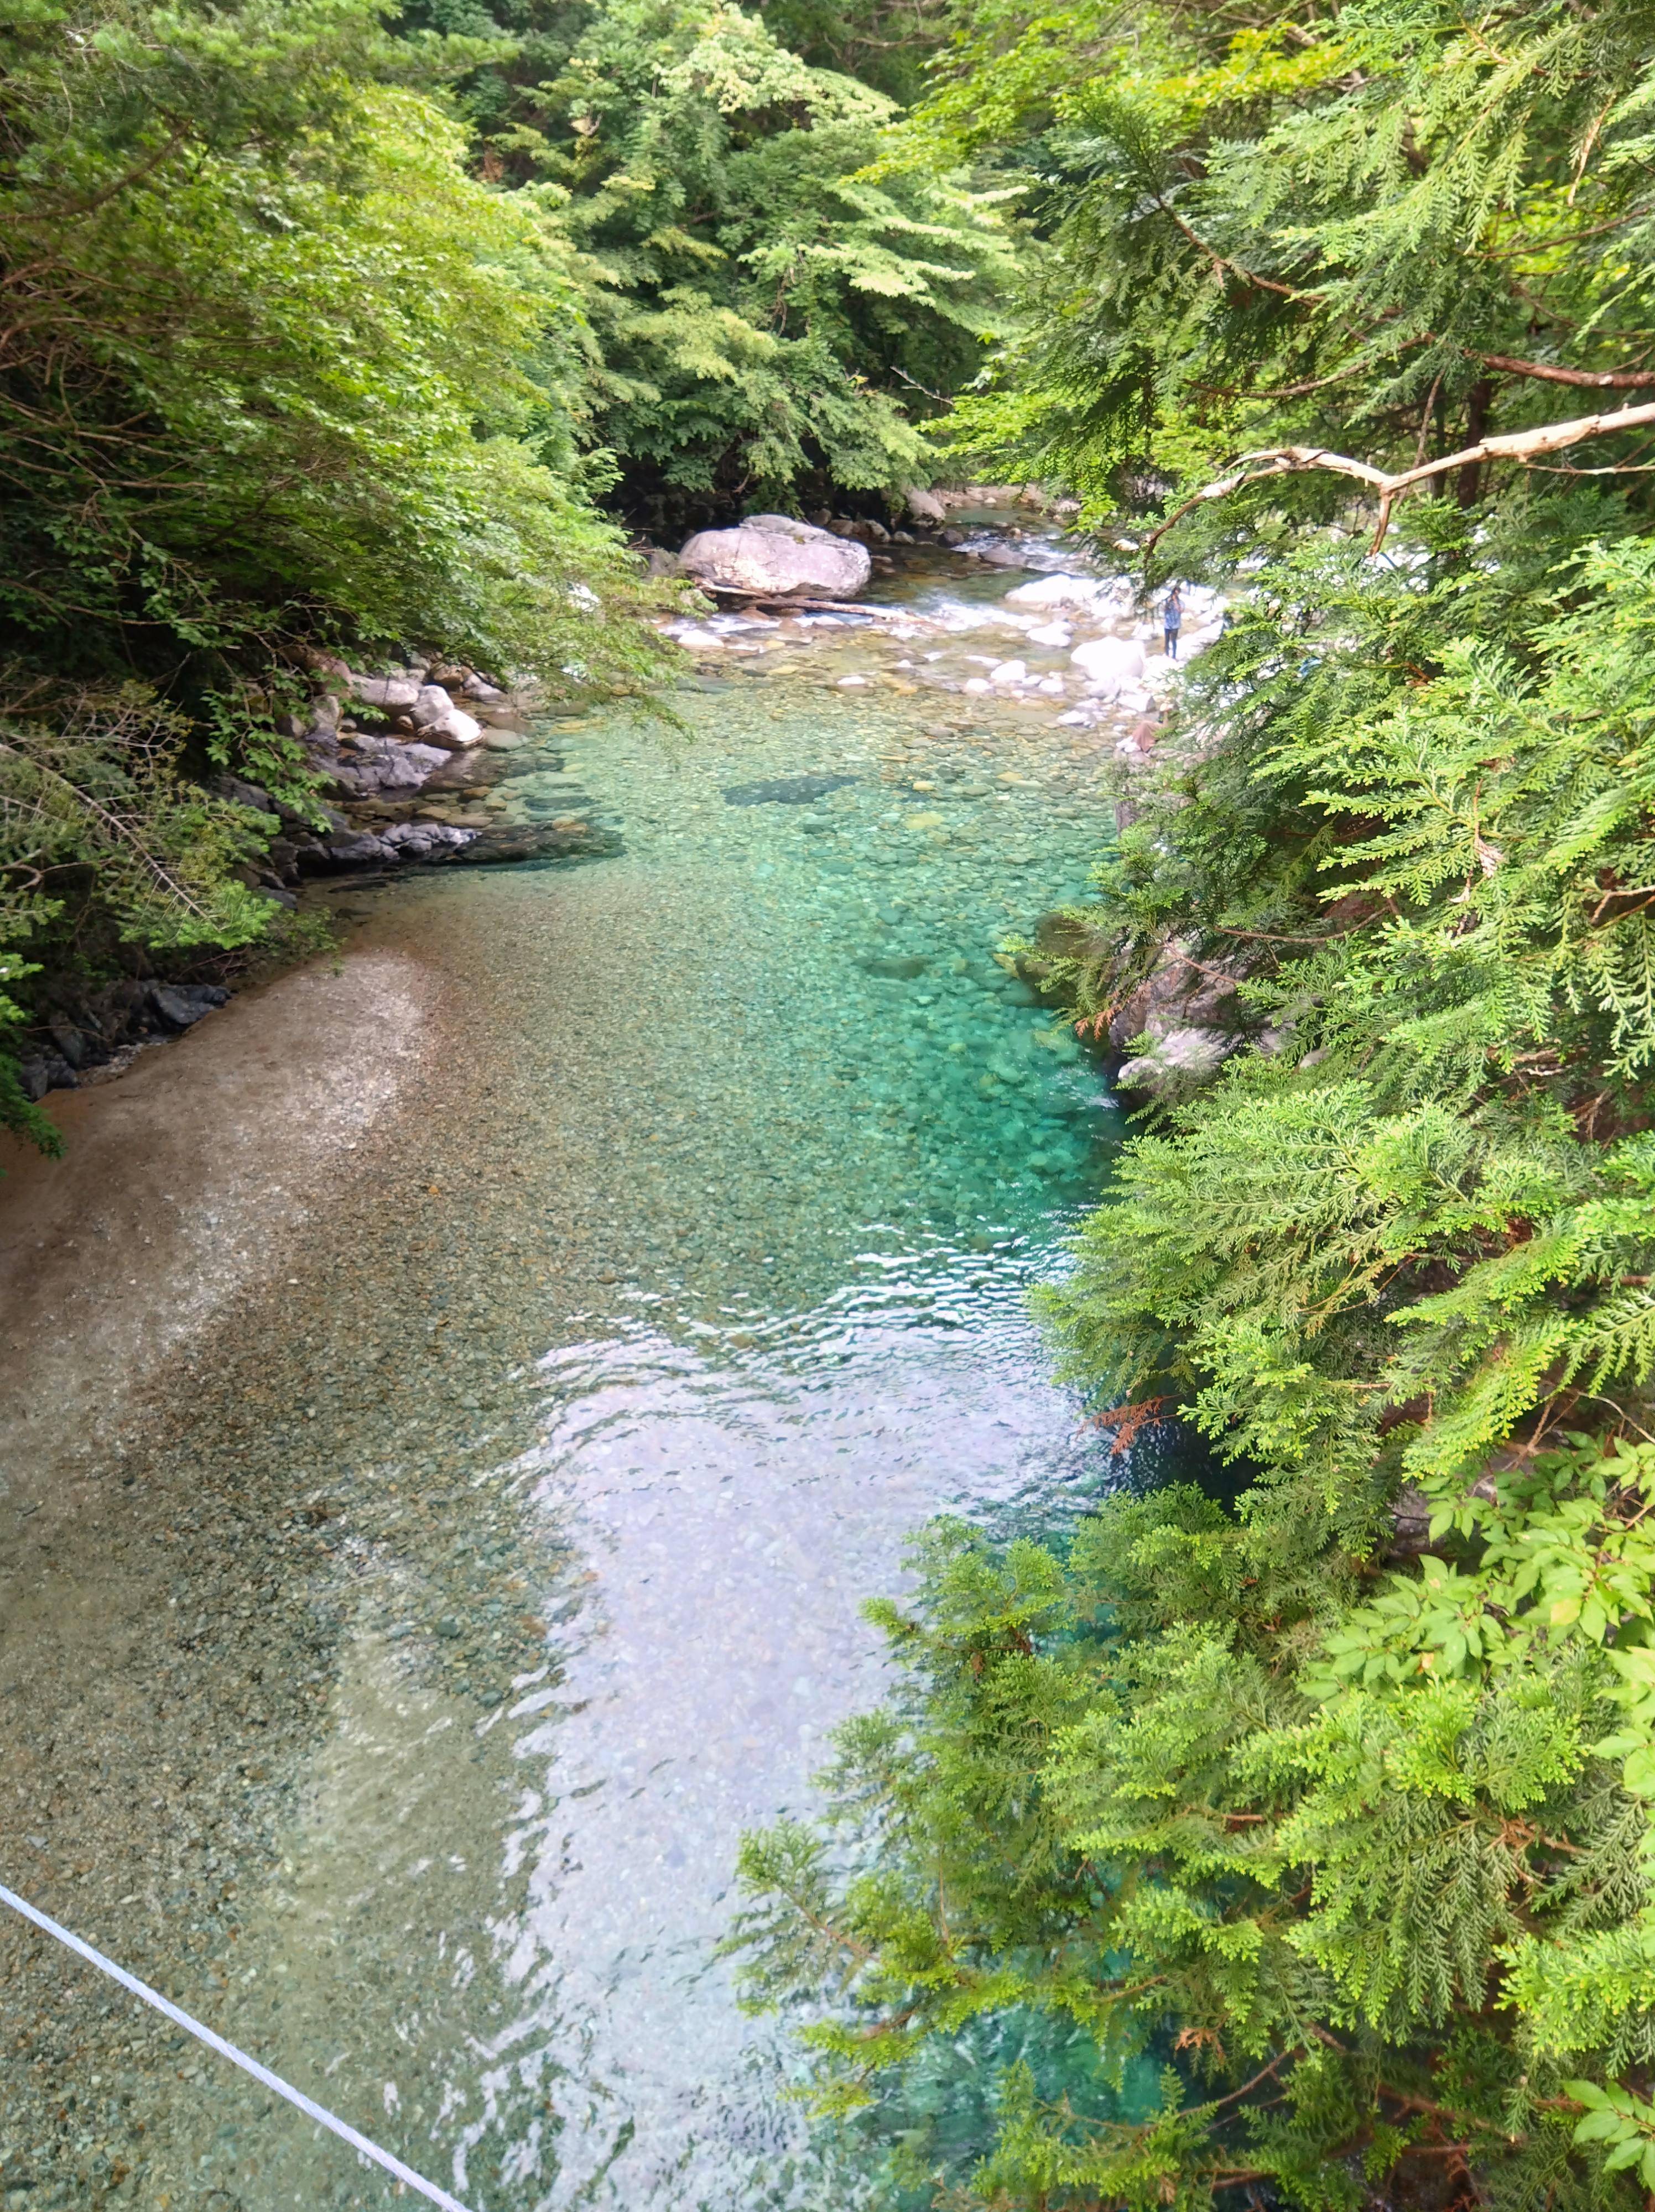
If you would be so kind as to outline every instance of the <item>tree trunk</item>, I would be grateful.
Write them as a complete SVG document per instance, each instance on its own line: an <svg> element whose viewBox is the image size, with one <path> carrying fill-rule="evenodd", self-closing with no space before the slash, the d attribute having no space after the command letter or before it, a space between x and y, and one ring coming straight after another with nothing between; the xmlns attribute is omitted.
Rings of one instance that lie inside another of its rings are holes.
<svg viewBox="0 0 1655 2212"><path fill-rule="evenodd" d="M1478 447L1486 436L1492 393L1492 384L1486 377L1472 384L1468 398L1466 446ZM1474 460L1464 463L1458 471L1456 492L1458 503L1464 508L1475 503L1478 495L1482 462Z"/></svg>

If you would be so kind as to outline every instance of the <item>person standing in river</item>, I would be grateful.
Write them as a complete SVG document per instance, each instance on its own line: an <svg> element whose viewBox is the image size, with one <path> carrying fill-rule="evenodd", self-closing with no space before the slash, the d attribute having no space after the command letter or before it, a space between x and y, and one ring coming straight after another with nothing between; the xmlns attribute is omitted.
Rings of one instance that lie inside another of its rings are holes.
<svg viewBox="0 0 1655 2212"><path fill-rule="evenodd" d="M1163 604L1163 621L1165 654L1169 659L1176 660L1183 615L1180 587L1175 584Z"/></svg>

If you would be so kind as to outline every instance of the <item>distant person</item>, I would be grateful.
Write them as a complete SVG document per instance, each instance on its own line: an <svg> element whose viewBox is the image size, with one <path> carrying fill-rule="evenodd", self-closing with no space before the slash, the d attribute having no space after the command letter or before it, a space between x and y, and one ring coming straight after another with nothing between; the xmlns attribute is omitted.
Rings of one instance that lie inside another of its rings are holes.
<svg viewBox="0 0 1655 2212"><path fill-rule="evenodd" d="M1175 585L1164 602L1163 617L1165 655L1169 659L1177 660L1178 641L1183 619L1183 611L1180 587Z"/></svg>

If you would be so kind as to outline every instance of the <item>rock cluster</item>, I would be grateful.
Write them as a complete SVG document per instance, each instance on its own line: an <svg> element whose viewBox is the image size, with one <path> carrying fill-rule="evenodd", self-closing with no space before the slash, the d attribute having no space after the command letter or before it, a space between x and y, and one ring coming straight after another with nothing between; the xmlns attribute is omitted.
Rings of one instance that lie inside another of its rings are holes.
<svg viewBox="0 0 1655 2212"><path fill-rule="evenodd" d="M340 797L416 792L453 756L486 741L483 719L514 720L514 704L507 691L475 671L417 664L373 676L338 666L330 671L330 686L314 697L307 717L293 717L289 732L304 743L315 765L338 785Z"/></svg>
<svg viewBox="0 0 1655 2212"><path fill-rule="evenodd" d="M454 851L476 841L479 831L425 821L397 823L380 831L354 830L321 840L312 840L313 851L301 847L297 853L301 868L307 864L331 872L347 868L379 867L406 861L428 860L441 853Z"/></svg>
<svg viewBox="0 0 1655 2212"><path fill-rule="evenodd" d="M27 1097L36 1103L50 1090L76 1087L82 1077L100 1069L124 1065L142 1044L178 1035L224 1004L231 994L223 986L169 984L150 979L122 979L108 985L72 1014L58 1013L46 1024L40 1047L19 1063L19 1079Z"/></svg>
<svg viewBox="0 0 1655 2212"><path fill-rule="evenodd" d="M1246 1042L1251 1028L1237 993L1245 969L1239 963L1210 959L1196 963L1187 945L1171 939L1147 981L1120 1006L1108 1025L1110 1042L1123 1050L1141 1036L1150 1040L1147 1050L1125 1060L1117 1074L1117 1085L1165 1097L1173 1097L1209 1075Z"/></svg>
<svg viewBox="0 0 1655 2212"><path fill-rule="evenodd" d="M510 728L519 711L507 691L475 671L418 663L369 675L330 661L322 671L327 688L317 690L306 714L287 717L283 732L301 742L330 799L403 800L419 792L438 773L479 745L514 742L485 727L482 716ZM270 845L268 867L254 871L256 889L289 906L301 877L425 860L453 854L477 839L478 831L435 822L404 822L391 828L353 826L338 807L323 804L320 820L282 805L259 787L228 776L219 780L220 794L281 821L281 832Z"/></svg>

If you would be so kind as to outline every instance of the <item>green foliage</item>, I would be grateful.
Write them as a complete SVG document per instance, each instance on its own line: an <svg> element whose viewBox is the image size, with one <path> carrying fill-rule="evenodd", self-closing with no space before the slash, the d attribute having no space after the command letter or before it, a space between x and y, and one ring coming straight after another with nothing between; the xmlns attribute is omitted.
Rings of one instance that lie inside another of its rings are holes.
<svg viewBox="0 0 1655 2212"><path fill-rule="evenodd" d="M1169 1402L1212 1439L1244 1481L1232 1509L1183 1489L1108 1504L1060 1551L1007 1554L957 1525L928 1540L918 1597L880 1620L904 1685L885 1713L852 1726L826 1783L831 1842L794 1832L813 1886L790 1896L759 1844L743 1861L753 1998L803 2008L820 2092L900 2177L909 2088L966 2021L1001 2059L1001 2100L971 2158L926 2140L937 2202L1006 2209L1225 2203L1634 2206L1655 2172L1655 1009L1649 761L1655 580L1642 450L1617 433L1524 473L1500 454L1427 477L1380 550L1346 478L1293 468L1190 507L1153 557L1236 579L1226 632L1184 678L1176 724L1129 782L1133 821L1044 963L1095 1036L1175 969L1232 988L1226 1064L1153 1099L1040 1307L1068 1374L1123 1431ZM1037 172L1052 252L997 388L956 410L950 433L1016 469L1066 475L1102 516L1162 516L1251 453L1328 449L1386 471L1644 393L1650 343L1649 21L1634 8L1482 10L1376 3L1236 26L1212 11L1042 18L985 7L894 161L990 157ZM1095 2063L1023 2035L1030 2015L1062 2020ZM1166 2069L1153 2101L1130 2068Z"/></svg>
<svg viewBox="0 0 1655 2212"><path fill-rule="evenodd" d="M1636 7L1506 6L1471 15L1449 0L1385 0L1330 11L1287 8L1243 27L1220 10L975 10L952 71L916 119L916 160L994 146L1020 153L1038 181L1042 221L1058 246L993 390L957 410L948 434L999 467L1071 478L1095 515L1176 505L1176 495L1218 477L1241 453L1293 443L1398 466L1594 405L1591 379L1639 362L1650 337L1652 228L1646 189L1648 27ZM1177 544L1183 564L1234 551L1236 529L1334 513L1345 492L1322 477L1275 481L1182 525ZM1472 467L1435 486L1469 502L1488 489L1488 471ZM1612 443L1590 454L1594 465L1617 457Z"/></svg>
<svg viewBox="0 0 1655 2212"><path fill-rule="evenodd" d="M497 67L473 84L472 100L496 165L507 173L542 179L567 197L560 221L580 252L575 267L589 326L587 436L616 457L626 507L653 520L790 503L806 489L886 491L934 473L934 457L916 427L977 372L983 340L1001 327L1015 241L994 196L974 192L958 169L869 173L889 143L894 102L860 76L810 64L785 43L772 19L724 4L708 11L671 0L607 0L577 21L561 10L528 9L520 32L540 81L510 83ZM887 51L841 17L796 27L867 70Z"/></svg>
<svg viewBox="0 0 1655 2212"><path fill-rule="evenodd" d="M320 778L303 745L282 726L308 712L310 686L305 680L280 670L272 672L262 684L240 679L231 690L206 691L200 704L208 756L217 769L231 772L262 791L278 806L323 827L326 819L319 792Z"/></svg>
<svg viewBox="0 0 1655 2212"><path fill-rule="evenodd" d="M0 695L0 1038L27 1018L15 991L42 968L23 948L52 942L59 925L94 900L123 937L160 951L244 947L265 935L271 905L246 888L236 871L262 854L276 820L208 794L180 772L180 757L192 737L191 722L144 685L131 681L108 693L67 689L9 672ZM59 1133L22 1091L13 1061L0 1048L0 1124L53 1157L64 1149Z"/></svg>
<svg viewBox="0 0 1655 2212"><path fill-rule="evenodd" d="M1603 1624L1556 1620L1544 1572L1527 1591L1524 1656L1502 1666L1418 1664L1359 1683L1329 1676L1324 1631L1340 1606L1340 1573L1305 1580L1316 1545L1286 1516L1235 1521L1196 1492L1114 1502L1079 1528L1068 1557L1022 1545L1000 1562L979 1534L955 1523L927 1540L917 1602L878 1611L908 1686L887 1711L841 1731L839 1764L824 1778L842 1838L835 1850L796 1826L747 1843L740 1872L752 1904L736 1929L755 2003L810 2002L821 2108L855 2114L876 2145L899 2112L902 2074L973 2016L1059 2015L1085 2032L1098 2068L1042 2081L1027 2064L1007 2070L988 2155L928 2175L962 2204L1202 2204L1244 2181L1271 2183L1289 2203L1320 2208L1362 2203L1365 2178L1406 2194L1433 2160L1456 2152L1498 2203L1550 2186L1557 2204L1614 2203L1623 2136L1582 2122L1581 2063L1642 2064L1650 1990L1642 1929L1648 1810L1617 1772L1604 1729L1623 1698ZM1631 1529L1655 1499L1655 1452L1603 1453L1583 1440L1488 1507L1488 1526L1520 1529L1536 1483L1570 1524L1576 1566L1590 1559L1602 1516ZM1129 2112L1106 2086L1159 2053L1161 2092ZM1493 1564L1481 1600L1491 1620L1510 1600L1512 1567ZM1573 2040L1557 2026L1558 1990L1567 1978Z"/></svg>
<svg viewBox="0 0 1655 2212"><path fill-rule="evenodd" d="M1575 2142L1598 2142L1606 2144L1605 2171L1618 2171L1635 2167L1646 2188L1655 2188L1655 2107L1627 2092L1615 2087L1603 2088L1585 2081L1568 2083L1568 2093L1587 2107L1586 2117L1576 2126Z"/></svg>
<svg viewBox="0 0 1655 2212"><path fill-rule="evenodd" d="M54 918L66 896L55 887L78 872L96 870L100 899L127 937L157 947L237 946L258 938L268 917L268 903L252 894L229 872L260 852L270 819L206 793L179 775L179 757L190 732L187 721L144 686L130 684L112 693L54 696L38 684L0 706L0 865L13 888L3 914L14 941ZM16 1018L15 1004L0 1000L0 1018Z"/></svg>
<svg viewBox="0 0 1655 2212"><path fill-rule="evenodd" d="M551 191L501 196L466 173L467 134L432 96L494 50L473 39L389 35L378 0L163 6L152 0L46 0L0 25L0 643L25 674L8 694L0 773L0 935L13 984L41 968L88 913L154 947L242 947L271 927L274 909L237 879L277 824L210 799L182 770L227 766L260 782L281 805L316 817L315 777L278 724L296 684L281 668L321 641L362 657L412 643L500 673L538 672L565 684L647 682L663 663L618 531L590 503L605 472L577 459L585 334L574 256ZM9 1077L1 1109L8 1126L46 1135Z"/></svg>
<svg viewBox="0 0 1655 2212"><path fill-rule="evenodd" d="M1074 1372L1114 1403L1174 1374L1202 1427L1263 1472L1311 1476L1329 1510L1350 1485L1398 1471L1451 1486L1539 1407L1645 1389L1655 1359L1651 1147L1637 1125L1655 1040L1649 994L1647 726L1655 699L1643 629L1655 604L1649 545L1624 539L1572 560L1537 605L1506 604L1509 644L1466 635L1463 622L1499 613L1487 581L1456 568L1423 592L1405 568L1355 585L1341 551L1304 556L1243 613L1201 682L1202 708L1226 732L1202 759L1173 766L1109 878L1079 995L1095 1018L1147 974L1175 928L1199 957L1248 955L1243 988L1268 1041L1128 1149L1110 1202L1088 1220L1071 1279L1044 1297ZM1297 625L1301 642L1282 654L1283 605L1323 579L1345 593Z"/></svg>
<svg viewBox="0 0 1655 2212"><path fill-rule="evenodd" d="M624 626L602 618L589 586L624 593L615 538L585 505L580 483L535 458L566 456L580 315L565 245L536 194L501 198L464 173L465 135L421 94L388 77L453 74L478 52L388 40L368 0L272 7L39 12L6 33L0 84L0 207L6 219L9 323L0 421L0 481L7 489L0 616L36 661L66 668L136 653L153 665L179 643L222 654L319 630L344 639L425 638L491 669L636 664Z"/></svg>

